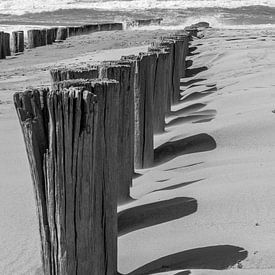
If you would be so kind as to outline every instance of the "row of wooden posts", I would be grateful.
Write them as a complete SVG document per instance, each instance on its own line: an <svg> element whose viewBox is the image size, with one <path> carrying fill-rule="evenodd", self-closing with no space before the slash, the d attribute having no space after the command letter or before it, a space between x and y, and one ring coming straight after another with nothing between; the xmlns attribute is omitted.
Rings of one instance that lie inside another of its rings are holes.
<svg viewBox="0 0 275 275"><path fill-rule="evenodd" d="M12 32L12 33L11 37L10 35L11 34L0 31L0 59L4 59L8 56L11 56L12 53L16 54L24 51L24 32L22 31L18 31Z"/></svg>
<svg viewBox="0 0 275 275"><path fill-rule="evenodd" d="M48 28L40 29L32 29L27 31L27 46L29 49L52 44L55 42L63 41L72 36L87 34L94 32L102 31L106 31L123 30L123 23L102 23L98 24L86 24L79 26L57 27ZM15 54L24 52L24 31L13 31L10 38L10 33L0 32L0 59L4 59L12 53ZM126 23L126 27L137 26L142 26L152 24L160 24L163 18L154 18L152 19L144 19L134 20Z"/></svg>
<svg viewBox="0 0 275 275"><path fill-rule="evenodd" d="M52 84L51 90L43 88L27 90L14 95L14 101L24 137L35 191L39 220L44 273L48 275L63 274L78 274L117 275L117 204L126 203L130 198L130 189L135 169L150 167L154 165L154 156L153 135L164 132L165 117L171 109L171 105L178 103L180 99L180 78L184 77L186 69L185 62L193 29L189 31L180 31L170 36L164 37L159 41L152 44L147 51L138 55L124 56L118 61L103 62L100 66L91 66L77 69L61 68L51 70Z"/></svg>
<svg viewBox="0 0 275 275"><path fill-rule="evenodd" d="M63 41L72 36L79 35L88 34L92 32L103 31L123 30L123 23L102 23L100 24L88 24L80 26L58 27L47 28L41 29L32 29L27 31L27 46L29 49L53 44L54 42L58 42ZM15 31L11 34L0 31L0 59L4 59L12 53L15 54L24 52L24 31Z"/></svg>

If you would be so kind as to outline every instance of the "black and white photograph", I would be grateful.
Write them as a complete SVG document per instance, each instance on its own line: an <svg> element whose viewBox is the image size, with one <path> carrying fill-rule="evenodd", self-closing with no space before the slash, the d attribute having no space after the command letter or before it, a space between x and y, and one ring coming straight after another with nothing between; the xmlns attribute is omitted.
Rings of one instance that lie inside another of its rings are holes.
<svg viewBox="0 0 275 275"><path fill-rule="evenodd" d="M0 0L0 275L275 275L275 0Z"/></svg>

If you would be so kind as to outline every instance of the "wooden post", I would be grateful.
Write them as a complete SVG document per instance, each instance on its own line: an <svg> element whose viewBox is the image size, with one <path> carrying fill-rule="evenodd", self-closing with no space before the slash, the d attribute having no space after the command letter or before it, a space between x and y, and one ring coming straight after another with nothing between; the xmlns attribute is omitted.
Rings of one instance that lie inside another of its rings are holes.
<svg viewBox="0 0 275 275"><path fill-rule="evenodd" d="M63 27L59 27L57 31L56 40L57 41L62 41L67 39L67 28Z"/></svg>
<svg viewBox="0 0 275 275"><path fill-rule="evenodd" d="M89 67L85 67L67 68L63 68L51 69L50 72L53 85L54 88L55 84L55 83L66 80L73 79L93 79L98 78L98 69L96 66L93 66Z"/></svg>
<svg viewBox="0 0 275 275"><path fill-rule="evenodd" d="M132 184L132 178L134 170L134 66L131 64L124 64L112 63L108 64L105 62L99 69L100 73L98 77L103 78L114 79L119 81L119 114L118 137L118 171L117 171L119 180L118 183L118 204L122 204L128 202L130 198L130 188Z"/></svg>
<svg viewBox="0 0 275 275"><path fill-rule="evenodd" d="M53 44L54 38L54 31L51 27L50 29L46 29L46 44L49 45Z"/></svg>
<svg viewBox="0 0 275 275"><path fill-rule="evenodd" d="M177 104L179 103L180 95L180 62L181 62L180 58L181 58L180 54L179 45L176 44L176 40L169 38L165 38L161 44L167 46L169 46L171 51L172 57L172 84L171 103L173 104Z"/></svg>
<svg viewBox="0 0 275 275"><path fill-rule="evenodd" d="M183 37L184 41L184 60L186 60L186 58L189 53L189 44L191 37L190 33L186 32L188 31L182 30L180 30L176 32L176 35L181 35L179 36ZM186 67L185 68L186 70Z"/></svg>
<svg viewBox="0 0 275 275"><path fill-rule="evenodd" d="M166 114L169 114L171 110L171 106L173 101L174 87L174 51L175 51L173 42L168 40L162 40L159 44L158 46L164 48L166 52L170 53L169 54L169 57L167 63L167 78L168 92L166 106Z"/></svg>
<svg viewBox="0 0 275 275"><path fill-rule="evenodd" d="M99 30L99 24L86 24L88 25L84 25L88 32L89 33L95 32Z"/></svg>
<svg viewBox="0 0 275 275"><path fill-rule="evenodd" d="M168 89L169 89L168 83L169 81L169 53L163 48L151 46L148 50L149 52L157 54L157 58L155 76L154 90L153 101L153 125L154 133L157 134L163 133L165 128L165 117L166 111L167 97L170 96Z"/></svg>
<svg viewBox="0 0 275 275"><path fill-rule="evenodd" d="M83 26L79 26L75 27L75 35L82 35L83 33Z"/></svg>
<svg viewBox="0 0 275 275"><path fill-rule="evenodd" d="M4 32L0 31L0 59L4 59L6 58L5 43Z"/></svg>
<svg viewBox="0 0 275 275"><path fill-rule="evenodd" d="M116 30L123 30L123 24L121 23L111 23L110 26L110 30L113 30L111 31Z"/></svg>
<svg viewBox="0 0 275 275"><path fill-rule="evenodd" d="M57 35L58 27L54 27L53 29L52 27L53 33L53 42L55 42L57 37Z"/></svg>
<svg viewBox="0 0 275 275"><path fill-rule="evenodd" d="M135 144L134 161L135 167L136 169L152 167L153 163L153 103L154 85L155 79L156 61L157 57L156 54L142 53L138 57L132 56L126 57L122 57L123 60L132 60L135 64L134 90L135 102Z"/></svg>
<svg viewBox="0 0 275 275"><path fill-rule="evenodd" d="M10 44L10 34L8 33L4 33L4 40L5 50L5 54L6 56L10 56L11 55Z"/></svg>
<svg viewBox="0 0 275 275"><path fill-rule="evenodd" d="M194 26L188 26L183 29L190 34L191 40L192 38L193 37L197 37L198 33L198 28Z"/></svg>
<svg viewBox="0 0 275 275"><path fill-rule="evenodd" d="M12 31L11 46L11 51L15 54L16 52L17 54L19 50L18 45L18 33L19 32L15 31L13 33Z"/></svg>
<svg viewBox="0 0 275 275"><path fill-rule="evenodd" d="M47 29L41 29L40 32L40 46L46 46L47 44Z"/></svg>
<svg viewBox="0 0 275 275"><path fill-rule="evenodd" d="M18 42L17 41L18 46L18 52L22 52L20 53L24 52L24 33L25 32L21 31L16 32L19 34L17 36Z"/></svg>
<svg viewBox="0 0 275 275"><path fill-rule="evenodd" d="M48 275L82 274L107 275L117 275L117 219L116 174L117 170L116 159L118 112L118 83L113 81L99 81L95 80L85 87L65 89L51 92L44 90L32 90L14 94L14 101L23 132L33 180L38 212L44 273Z"/></svg>
<svg viewBox="0 0 275 275"><path fill-rule="evenodd" d="M99 24L99 31L109 31L111 27L110 23L103 23Z"/></svg>
<svg viewBox="0 0 275 275"><path fill-rule="evenodd" d="M70 26L68 27L67 28L67 37L75 36L76 34L75 27L74 26Z"/></svg>
<svg viewBox="0 0 275 275"><path fill-rule="evenodd" d="M40 30L36 29L32 29L34 30L29 30L27 31L28 41L28 47L29 49L41 46L41 35Z"/></svg>

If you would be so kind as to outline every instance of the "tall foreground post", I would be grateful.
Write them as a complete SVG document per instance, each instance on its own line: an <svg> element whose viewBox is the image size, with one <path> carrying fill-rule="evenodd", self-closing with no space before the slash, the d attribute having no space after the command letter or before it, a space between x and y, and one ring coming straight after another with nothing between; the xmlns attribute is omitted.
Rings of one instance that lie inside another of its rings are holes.
<svg viewBox="0 0 275 275"><path fill-rule="evenodd" d="M119 80L119 118L118 145L118 166L119 168L117 172L119 180L118 185L118 204L122 204L127 202L130 198L130 188L132 185L132 178L134 171L134 68L133 64L119 64L112 62L109 64L106 63L100 67L100 77L111 79Z"/></svg>
<svg viewBox="0 0 275 275"><path fill-rule="evenodd" d="M44 273L48 275L62 274L78 274L115 275L117 271L117 220L116 175L118 107L118 84L114 81L103 81L94 80L85 87L62 89L50 92L46 90L29 90L23 93L14 94L14 100L24 137L34 185L38 213Z"/></svg>

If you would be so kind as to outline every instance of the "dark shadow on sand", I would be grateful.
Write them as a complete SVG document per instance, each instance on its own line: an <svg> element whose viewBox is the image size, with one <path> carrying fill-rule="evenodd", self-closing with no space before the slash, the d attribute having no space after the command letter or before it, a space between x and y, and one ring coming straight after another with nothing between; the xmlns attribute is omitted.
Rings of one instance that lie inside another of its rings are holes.
<svg viewBox="0 0 275 275"><path fill-rule="evenodd" d="M177 184L170 186L155 190L152 192L163 191L167 191L176 189L192 184L203 180L204 179L201 179L197 180L185 182L178 184Z"/></svg>
<svg viewBox="0 0 275 275"><path fill-rule="evenodd" d="M154 161L157 165L171 160L177 157L182 155L194 153L208 151L216 149L216 143L213 137L205 133L202 133L182 139L180 139L175 141L167 142L158 147L154 151Z"/></svg>
<svg viewBox="0 0 275 275"><path fill-rule="evenodd" d="M199 162L195 163L187 165L176 167L163 170L165 171L171 171L179 169L191 167L201 164L205 163L203 162Z"/></svg>
<svg viewBox="0 0 275 275"><path fill-rule="evenodd" d="M122 211L118 213L118 232L119 236L144 228L159 224L178 219L196 212L198 207L197 202L194 198L182 197L178 197L172 199L160 201L131 208Z"/></svg>
<svg viewBox="0 0 275 275"><path fill-rule="evenodd" d="M198 111L199 110L205 107L207 105L203 103L194 103L196 104L192 104L186 107L180 109L176 111L171 111L170 114L172 115L176 115L176 116L185 114Z"/></svg>
<svg viewBox="0 0 275 275"><path fill-rule="evenodd" d="M192 77L196 75L201 72L208 70L208 67L204 66L200 67L199 67L191 69L187 69L186 72L186 77Z"/></svg>
<svg viewBox="0 0 275 275"><path fill-rule="evenodd" d="M187 81L181 81L181 86L188 86L193 84L196 83L208 80L204 78L200 78L198 79L194 79Z"/></svg>
<svg viewBox="0 0 275 275"><path fill-rule="evenodd" d="M189 94L185 95L184 94L183 92L183 98L182 96L181 101L184 101L197 100L213 93L217 91L217 87L212 87L210 88L209 88L199 92L193 92Z"/></svg>
<svg viewBox="0 0 275 275"><path fill-rule="evenodd" d="M187 68L191 67L193 64L193 60L189 60L191 59L185 61L187 62L185 63L186 67Z"/></svg>
<svg viewBox="0 0 275 275"><path fill-rule="evenodd" d="M231 267L242 261L247 257L248 253L247 251L240 247L228 245L219 245L215 246L212 246L193 249L169 255L158 259L135 270L126 275L146 275L168 271L172 271L184 269L204 269L223 270ZM180 272L179 274L189 274Z"/></svg>
<svg viewBox="0 0 275 275"><path fill-rule="evenodd" d="M191 115L183 117L179 117L172 120L168 123L165 125L168 127L175 126L184 123L194 123L203 122L201 121L205 120L205 122L212 120L216 116L210 115L198 115L193 114L195 115Z"/></svg>

